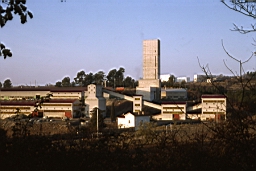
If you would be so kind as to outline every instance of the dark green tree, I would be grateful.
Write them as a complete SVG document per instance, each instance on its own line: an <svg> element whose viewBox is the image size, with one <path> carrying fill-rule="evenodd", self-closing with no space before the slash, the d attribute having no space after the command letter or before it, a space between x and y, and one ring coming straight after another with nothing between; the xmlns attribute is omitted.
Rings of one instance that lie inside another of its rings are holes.
<svg viewBox="0 0 256 171"><path fill-rule="evenodd" d="M98 71L98 72L94 74L93 79L94 77L94 82L95 84L100 85L102 84L105 76L105 73L102 71Z"/></svg>
<svg viewBox="0 0 256 171"><path fill-rule="evenodd" d="M2 88L2 83L0 81L0 88Z"/></svg>
<svg viewBox="0 0 256 171"><path fill-rule="evenodd" d="M61 81L57 81L55 85L55 87L62 87L62 82Z"/></svg>
<svg viewBox="0 0 256 171"><path fill-rule="evenodd" d="M125 69L121 67L120 67L118 71L117 71L115 76L116 86L120 86L118 87L122 86L121 87L125 85L123 85L124 75Z"/></svg>
<svg viewBox="0 0 256 171"><path fill-rule="evenodd" d="M1 12L0 18L0 22L1 28L5 26L7 22L13 19L13 15L15 15L15 14L20 16L20 20L22 24L26 23L27 21L28 15L31 19L33 18L33 14L27 9L26 4L26 0L2 0L2 2L0 5L0 14ZM5 60L7 56L8 57L12 57L12 53L10 49L5 47L4 43L0 42L0 56L3 56Z"/></svg>
<svg viewBox="0 0 256 171"><path fill-rule="evenodd" d="M111 109L111 116L110 114L111 120L112 122L116 121L115 107L115 102L112 102Z"/></svg>
<svg viewBox="0 0 256 171"><path fill-rule="evenodd" d="M88 86L90 83L91 85L94 81L94 76L92 72L90 72L90 73L85 75L85 84L83 85Z"/></svg>
<svg viewBox="0 0 256 171"><path fill-rule="evenodd" d="M124 85L124 87L128 87L133 88L135 87L135 81L132 77L128 76L124 79L123 83Z"/></svg>
<svg viewBox="0 0 256 171"><path fill-rule="evenodd" d="M180 87L183 88L187 87L186 86L186 81L184 80L182 80L181 84L180 82Z"/></svg>
<svg viewBox="0 0 256 171"><path fill-rule="evenodd" d="M10 79L6 79L3 84L3 87L6 88L11 88L12 87L12 83Z"/></svg>
<svg viewBox="0 0 256 171"><path fill-rule="evenodd" d="M85 79L86 75L85 71L81 70L83 71L78 72L76 77L74 79L77 85L78 83L80 87L81 86L84 87L85 85Z"/></svg>
<svg viewBox="0 0 256 171"><path fill-rule="evenodd" d="M99 129L101 129L105 126L104 122L104 118L103 117L102 112L105 112L95 107L91 112L92 116L90 120L90 126L94 129L96 130L97 124L97 109L98 111L98 123Z"/></svg>
<svg viewBox="0 0 256 171"><path fill-rule="evenodd" d="M70 80L70 78L69 77L65 77L62 81L62 86L65 87L69 87L71 85Z"/></svg>
<svg viewBox="0 0 256 171"><path fill-rule="evenodd" d="M113 70L110 70L107 76L108 84L108 86L112 87L116 85L114 85L116 81L115 78L116 80L115 76L117 71L116 69L111 69Z"/></svg>
<svg viewBox="0 0 256 171"><path fill-rule="evenodd" d="M168 80L167 85L169 87L173 87L174 83L175 76L173 75L171 75Z"/></svg>

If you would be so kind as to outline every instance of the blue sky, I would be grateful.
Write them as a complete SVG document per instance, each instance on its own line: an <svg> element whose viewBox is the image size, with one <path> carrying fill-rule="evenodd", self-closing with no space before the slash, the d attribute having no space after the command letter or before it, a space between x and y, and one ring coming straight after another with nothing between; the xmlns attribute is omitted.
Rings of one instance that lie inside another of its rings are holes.
<svg viewBox="0 0 256 171"><path fill-rule="evenodd" d="M187 76L191 77L195 74L202 74L197 58L198 57L203 65L209 64L212 74L232 75L224 65L223 60L226 60L227 65L235 71L239 73L239 64L228 57L222 48L221 41L223 39L226 49L235 57L242 60L246 60L256 48L252 45L255 33L246 34L230 31L234 23L248 27L256 21L227 8L218 0L182 0L178 1L168 0L69 0L62 4L59 0L45 0L41 1L27 0L27 8L33 12L34 18L28 20L27 24L20 24L19 17L15 16L13 20L8 22L0 31L0 40L13 51L13 57L5 60L0 57L0 83L9 77L14 85L34 84L36 79L37 84L44 85L50 83L54 84L67 76L73 79L79 71L83 70L87 73L102 70L107 74L112 68L125 67L125 74L137 79L142 78L142 40L159 38L161 42L161 74L172 74L176 76ZM250 62L244 65L244 70L256 70L256 57L253 57Z"/></svg>

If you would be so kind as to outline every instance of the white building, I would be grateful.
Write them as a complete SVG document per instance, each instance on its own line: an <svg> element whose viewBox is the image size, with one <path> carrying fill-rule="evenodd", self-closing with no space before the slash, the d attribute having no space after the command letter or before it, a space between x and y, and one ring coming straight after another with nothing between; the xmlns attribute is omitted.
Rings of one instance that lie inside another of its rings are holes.
<svg viewBox="0 0 256 171"><path fill-rule="evenodd" d="M175 82L177 82L181 83L182 81L189 82L190 82L190 77L176 77L175 80Z"/></svg>
<svg viewBox="0 0 256 171"><path fill-rule="evenodd" d="M161 74L160 77L161 82L166 81L166 83L169 79L171 75L169 74Z"/></svg>
<svg viewBox="0 0 256 171"><path fill-rule="evenodd" d="M204 75L194 75L194 80L192 81L197 82L202 82L206 81L206 76Z"/></svg>
<svg viewBox="0 0 256 171"><path fill-rule="evenodd" d="M143 43L143 79L139 80L139 84L136 88L136 94L138 94L143 95L143 99L150 101L160 99L160 89L161 85L160 78L160 40L156 39L157 40L144 40Z"/></svg>
<svg viewBox="0 0 256 171"><path fill-rule="evenodd" d="M150 121L150 116L146 115L140 115L133 113L129 112L126 114L124 114L117 117L117 121L118 127L119 129L124 128L135 128L135 130L138 130L139 126L143 124L144 123L149 123Z"/></svg>
<svg viewBox="0 0 256 171"><path fill-rule="evenodd" d="M209 94L211 95L202 95L201 99L202 101L202 109L201 120L213 120L215 121L226 120L226 97L223 95Z"/></svg>

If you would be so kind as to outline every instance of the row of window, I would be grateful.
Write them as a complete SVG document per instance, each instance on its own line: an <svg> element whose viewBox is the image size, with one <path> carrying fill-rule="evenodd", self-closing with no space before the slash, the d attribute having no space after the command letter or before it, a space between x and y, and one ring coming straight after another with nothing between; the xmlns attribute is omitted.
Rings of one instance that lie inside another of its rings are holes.
<svg viewBox="0 0 256 171"><path fill-rule="evenodd" d="M69 110L45 110L42 112L72 112Z"/></svg>
<svg viewBox="0 0 256 171"><path fill-rule="evenodd" d="M163 107L163 109L181 109L181 110L185 108L183 107Z"/></svg>
<svg viewBox="0 0 256 171"><path fill-rule="evenodd" d="M15 115L15 113L14 112L6 111L2 112L1 110L0 114L3 115L1 114L5 114L12 115L10 114ZM22 112L22 114L31 114L31 112Z"/></svg>
<svg viewBox="0 0 256 171"><path fill-rule="evenodd" d="M69 94L73 94L71 93L73 92L69 93ZM54 92L53 95L55 94ZM56 93L59 94L61 93ZM81 93L76 93L79 94ZM62 92L61 94L63 94ZM64 94L66 94L65 92ZM74 94L75 94L75 93L74 92Z"/></svg>
<svg viewBox="0 0 256 171"><path fill-rule="evenodd" d="M226 114L223 112L203 112L203 114Z"/></svg>
<svg viewBox="0 0 256 171"><path fill-rule="evenodd" d="M224 103L226 101L224 100L203 100L203 103Z"/></svg>
<svg viewBox="0 0 256 171"><path fill-rule="evenodd" d="M72 98L76 97L76 98L81 96L77 96L75 95L73 96L54 96L51 98L63 98L72 97Z"/></svg>
<svg viewBox="0 0 256 171"><path fill-rule="evenodd" d="M11 109L16 110L18 108L21 110L24 109L30 109L30 107L4 107L0 107L0 109Z"/></svg>
<svg viewBox="0 0 256 171"><path fill-rule="evenodd" d="M70 104L44 104L46 103L42 104L42 106L73 106Z"/></svg>
<svg viewBox="0 0 256 171"><path fill-rule="evenodd" d="M170 111L163 111L163 114L184 114L184 112L180 111L174 111L176 112Z"/></svg>

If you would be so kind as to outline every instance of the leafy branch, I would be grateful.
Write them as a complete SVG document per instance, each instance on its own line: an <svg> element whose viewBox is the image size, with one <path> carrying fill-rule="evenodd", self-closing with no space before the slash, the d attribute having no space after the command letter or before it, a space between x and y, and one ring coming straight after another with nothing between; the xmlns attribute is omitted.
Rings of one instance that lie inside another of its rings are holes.
<svg viewBox="0 0 256 171"><path fill-rule="evenodd" d="M33 16L32 12L28 10L25 4L26 4L26 0L2 0L2 2L0 5L0 24L1 28L5 26L7 22L13 19L13 15L18 15L20 16L20 20L22 24L25 24L27 21L28 15L32 20ZM4 44L0 42L0 56L3 56L5 60L7 56L8 57L12 57L12 53L10 49L6 48Z"/></svg>

